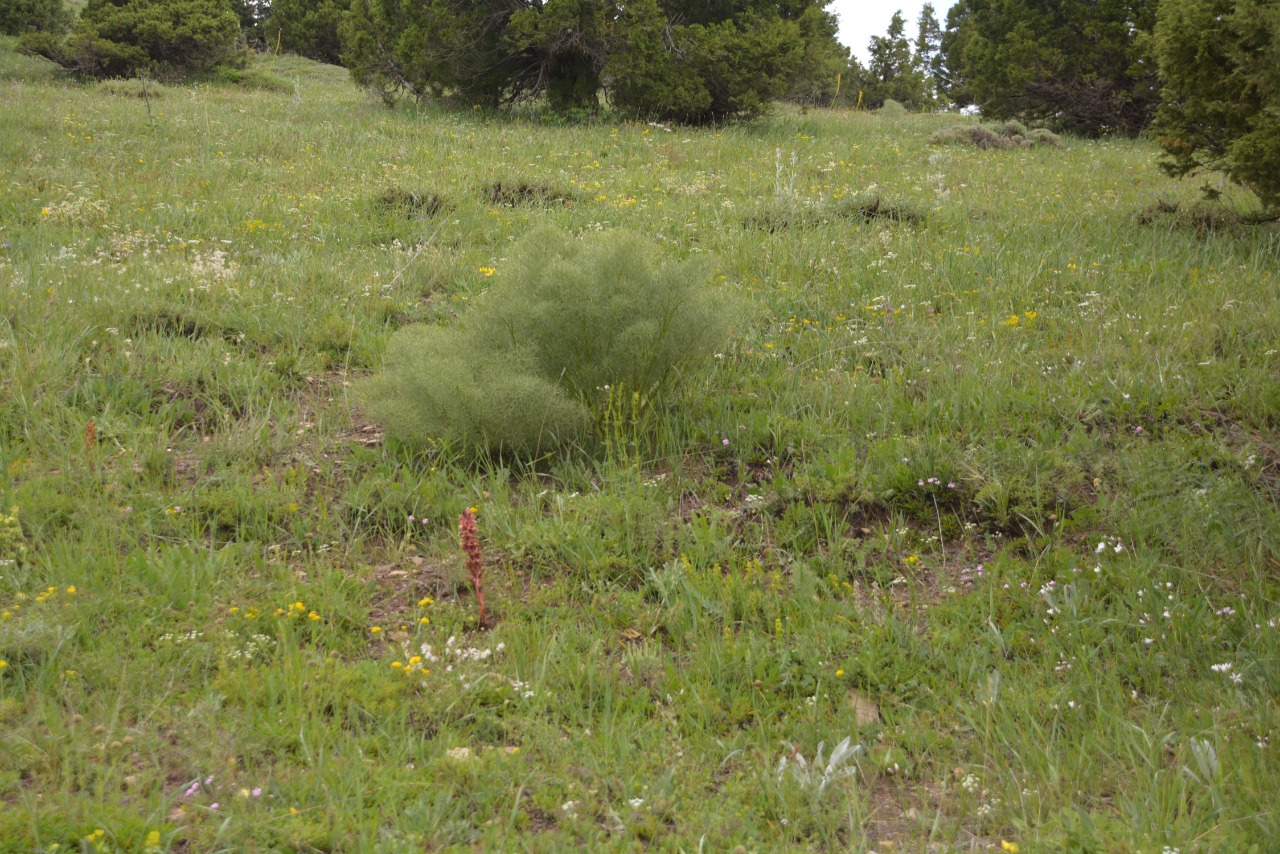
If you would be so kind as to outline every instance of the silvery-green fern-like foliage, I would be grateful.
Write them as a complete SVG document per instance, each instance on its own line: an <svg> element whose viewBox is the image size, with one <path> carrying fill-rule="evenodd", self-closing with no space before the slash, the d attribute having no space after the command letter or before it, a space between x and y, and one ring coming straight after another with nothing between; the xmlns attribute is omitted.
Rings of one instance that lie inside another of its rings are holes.
<svg viewBox="0 0 1280 854"><path fill-rule="evenodd" d="M855 776L858 771L857 765L848 765L863 752L862 744L852 744L852 737L847 737L835 746L829 758L824 760L825 742L820 742L811 764L791 743L783 743L787 750L779 761L777 775L780 781L789 769L793 777L801 786L815 790L820 795L828 785L841 778Z"/></svg>
<svg viewBox="0 0 1280 854"><path fill-rule="evenodd" d="M574 444L592 432L613 390L656 400L675 377L698 361L707 359L724 338L732 319L724 300L709 288L710 271L698 261L677 262L663 257L661 248L639 236L623 232L602 232L578 238L554 229L539 228L522 240L492 278L492 285L453 326L414 326L398 331L389 345L385 370L364 386L368 410L394 435L418 445L438 439L491 453L525 457Z"/></svg>

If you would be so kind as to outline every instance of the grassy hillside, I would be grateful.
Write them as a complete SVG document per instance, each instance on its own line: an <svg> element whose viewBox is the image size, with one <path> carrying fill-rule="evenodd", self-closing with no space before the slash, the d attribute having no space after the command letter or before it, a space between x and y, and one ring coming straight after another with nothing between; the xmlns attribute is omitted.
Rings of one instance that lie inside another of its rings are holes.
<svg viewBox="0 0 1280 854"><path fill-rule="evenodd" d="M257 62L239 81L182 88L60 82L0 49L0 640L0 851L419 851L425 849L893 850L1268 851L1280 835L1280 584L1280 235L1195 206L1196 190L1163 177L1150 143L1115 139L1007 151L931 145L927 138L956 118L786 111L756 125L703 130L636 124L572 126L380 106L353 89L342 71L287 58ZM512 240L543 223L576 233L626 227L660 241L672 258L709 257L716 285L747 307L730 343L659 412L533 466L398 446L358 406L357 382L378 369L392 332L410 323L452 323L503 269ZM457 537L458 513L477 507L491 625L479 627ZM848 737L860 750L825 773L810 763Z"/></svg>

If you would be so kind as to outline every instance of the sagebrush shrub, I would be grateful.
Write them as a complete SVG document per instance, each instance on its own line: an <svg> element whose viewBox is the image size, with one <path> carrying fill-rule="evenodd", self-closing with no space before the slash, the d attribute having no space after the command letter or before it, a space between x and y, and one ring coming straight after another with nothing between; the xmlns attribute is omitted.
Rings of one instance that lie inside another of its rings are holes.
<svg viewBox="0 0 1280 854"><path fill-rule="evenodd" d="M517 245L486 291L456 325L449 327L412 326L398 332L390 344L385 371L365 385L365 399L371 412L394 435L416 444L439 438L497 454L530 456L580 441L601 422L611 390L621 389L655 402L681 369L711 354L728 330L732 316L726 301L712 293L705 264L664 260L658 247L638 236L616 231L575 238L553 229L537 229Z"/></svg>
<svg viewBox="0 0 1280 854"><path fill-rule="evenodd" d="M935 145L965 145L983 149L1002 149L1039 146L1060 147L1062 144L1060 136L1044 128L1028 130L1020 122L1010 121L1001 126L975 125L959 125L933 132L928 140Z"/></svg>

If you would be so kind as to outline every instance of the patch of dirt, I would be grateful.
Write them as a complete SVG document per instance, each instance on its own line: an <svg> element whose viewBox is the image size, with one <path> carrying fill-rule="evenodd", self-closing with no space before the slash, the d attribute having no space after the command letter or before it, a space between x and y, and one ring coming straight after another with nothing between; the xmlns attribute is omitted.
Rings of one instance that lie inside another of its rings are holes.
<svg viewBox="0 0 1280 854"><path fill-rule="evenodd" d="M427 558L414 554L410 554L400 560L378 565L372 569L377 592L370 607L370 618L377 624L391 624L410 619L417 602L426 597L438 600L455 596L459 593L460 579L459 565L462 558L452 559Z"/></svg>
<svg viewBox="0 0 1280 854"><path fill-rule="evenodd" d="M522 808L529 821L528 825L521 829L525 832L540 833L554 830L558 827L558 823L554 815L538 807L532 803L530 798L526 797L525 802Z"/></svg>
<svg viewBox="0 0 1280 854"><path fill-rule="evenodd" d="M922 783L910 788L892 778L877 775L863 797L867 815L863 825L868 843L888 849L933 852L986 851L999 850L999 841L980 837L967 830L961 830L953 841L945 843L928 843L924 841L933 833L933 827L940 805L947 803L945 789L934 784ZM957 820L944 814L940 821L950 825Z"/></svg>

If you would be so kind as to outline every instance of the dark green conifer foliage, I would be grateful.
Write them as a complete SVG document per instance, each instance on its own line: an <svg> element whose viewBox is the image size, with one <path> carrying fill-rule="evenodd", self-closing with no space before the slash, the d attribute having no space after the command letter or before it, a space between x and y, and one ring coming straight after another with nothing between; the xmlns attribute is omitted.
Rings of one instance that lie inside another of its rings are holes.
<svg viewBox="0 0 1280 854"><path fill-rule="evenodd" d="M955 20L961 31L945 47L947 68L962 77L967 95L991 118L1021 118L1083 135L1112 133L1137 134L1148 126L1158 101L1157 69L1149 51L1149 38L1154 26L1157 0L1066 0L1052 3L1041 0L961 0L963 8Z"/></svg>
<svg viewBox="0 0 1280 854"><path fill-rule="evenodd" d="M1162 0L1154 40L1163 86L1164 101L1157 116L1156 132L1167 155L1164 165L1171 174L1180 175L1215 169L1256 193L1271 216L1280 216L1280 3L1275 0Z"/></svg>
<svg viewBox="0 0 1280 854"><path fill-rule="evenodd" d="M867 67L868 83L868 97L865 105L873 107L882 105L887 101L894 101L909 109L920 110L933 105L925 72L912 53L910 43L906 37L906 23L900 11L894 14L885 35L872 37L869 46L870 59Z"/></svg>
<svg viewBox="0 0 1280 854"><path fill-rule="evenodd" d="M67 32L72 24L73 18L70 8L65 0L3 0L0 4L0 33L11 35L20 35L33 32L61 35Z"/></svg>
<svg viewBox="0 0 1280 854"><path fill-rule="evenodd" d="M472 105L495 106L545 95L551 108L560 112L597 109L602 93L623 114L701 123L758 114L769 101L825 77L832 88L843 56L825 0L713 0L701 3L684 0L544 0L354 0L341 28L345 59L358 83L388 96L402 90L415 96Z"/></svg>
<svg viewBox="0 0 1280 854"><path fill-rule="evenodd" d="M333 64L341 63L342 49L339 27L351 0L272 0L266 17L260 26L262 41L268 49L277 49Z"/></svg>
<svg viewBox="0 0 1280 854"><path fill-rule="evenodd" d="M74 31L65 43L52 40L23 40L29 51L44 55L76 73L99 78L129 77L146 74L169 80L179 80L226 66L241 65L244 60L243 50L239 47L240 25L230 0L91 0L84 9Z"/></svg>
<svg viewBox="0 0 1280 854"><path fill-rule="evenodd" d="M974 100L967 87L963 72L963 57L973 34L973 25L970 13L970 0L960 0L948 10L945 29L942 33L939 44L939 52L931 67L935 88L941 97L955 106L962 107L972 104Z"/></svg>

